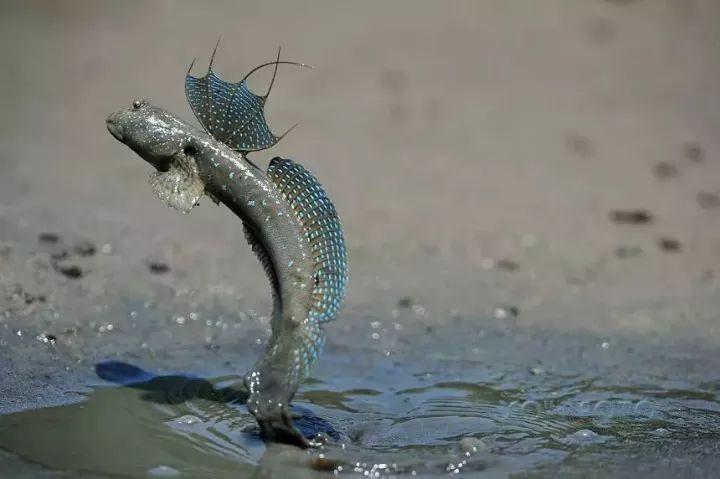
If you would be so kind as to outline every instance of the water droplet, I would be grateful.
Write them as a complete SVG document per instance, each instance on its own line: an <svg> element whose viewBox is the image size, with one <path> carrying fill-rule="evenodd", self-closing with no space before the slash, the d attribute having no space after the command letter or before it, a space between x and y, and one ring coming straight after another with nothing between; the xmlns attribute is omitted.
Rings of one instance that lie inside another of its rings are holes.
<svg viewBox="0 0 720 479"><path fill-rule="evenodd" d="M176 477L180 475L180 471L177 470L169 466L161 465L152 468L147 471L148 474L155 477Z"/></svg>
<svg viewBox="0 0 720 479"><path fill-rule="evenodd" d="M184 415L174 420L178 423L185 425L192 425L198 423L202 423L202 420L196 416L190 415Z"/></svg>

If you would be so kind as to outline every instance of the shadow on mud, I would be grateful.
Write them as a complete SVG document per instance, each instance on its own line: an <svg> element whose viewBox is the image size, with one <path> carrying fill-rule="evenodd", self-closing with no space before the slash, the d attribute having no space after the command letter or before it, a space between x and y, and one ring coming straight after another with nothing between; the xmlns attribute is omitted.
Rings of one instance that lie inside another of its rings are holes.
<svg viewBox="0 0 720 479"><path fill-rule="evenodd" d="M130 364L119 361L103 361L95 364L95 373L102 379L109 382L143 391L141 399L159 404L178 405L190 400L199 399L230 405L245 405L248 396L247 392L240 386L217 387L208 380L188 374L159 375ZM316 438L319 434L325 434L334 440L339 440L339 433L325 420L312 414L310 410L296 406L291 406L291 410L296 416L294 423L307 439Z"/></svg>

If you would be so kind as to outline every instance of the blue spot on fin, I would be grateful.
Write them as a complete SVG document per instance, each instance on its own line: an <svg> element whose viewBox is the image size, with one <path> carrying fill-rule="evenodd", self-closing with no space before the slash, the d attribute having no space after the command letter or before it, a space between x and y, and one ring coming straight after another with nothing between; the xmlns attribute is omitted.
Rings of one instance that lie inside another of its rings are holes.
<svg viewBox="0 0 720 479"><path fill-rule="evenodd" d="M300 164L288 159L277 157L271 160L267 172L268 177L283 194L303 226L311 246L315 264L314 271L315 283L313 291L314 304L310 314L317 322L326 322L335 318L341 309L344 299L348 277L347 255L342 226L336 210L319 181Z"/></svg>

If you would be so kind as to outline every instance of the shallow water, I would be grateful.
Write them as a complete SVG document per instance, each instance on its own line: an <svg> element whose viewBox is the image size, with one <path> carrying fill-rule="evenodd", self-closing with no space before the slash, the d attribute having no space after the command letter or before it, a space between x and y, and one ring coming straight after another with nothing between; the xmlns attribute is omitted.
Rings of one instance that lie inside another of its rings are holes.
<svg viewBox="0 0 720 479"><path fill-rule="evenodd" d="M99 385L80 402L0 416L0 446L13 455L53 471L101 477L319 477L330 475L387 477L398 476L435 477L450 474L478 477L581 475L585 477L630 476L711 477L720 465L717 446L720 435L720 382L711 379L715 373L687 367L692 358L678 346L631 338L604 341L588 335L564 335L482 326L476 321L458 321L443 334L422 328L367 328L367 332L380 331L376 341L332 341L313 378L304 385L295 402L322 429L324 420L340 438L310 453L283 446L266 447L258 437L253 419L235 399L232 387L241 381L237 374L204 379L165 375L136 387Z"/></svg>

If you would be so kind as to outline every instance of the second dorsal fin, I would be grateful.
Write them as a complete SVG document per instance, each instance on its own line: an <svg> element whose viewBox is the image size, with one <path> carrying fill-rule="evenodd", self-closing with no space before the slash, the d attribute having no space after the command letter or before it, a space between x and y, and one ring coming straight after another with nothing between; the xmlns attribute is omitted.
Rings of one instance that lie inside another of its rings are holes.
<svg viewBox="0 0 720 479"><path fill-rule="evenodd" d="M329 321L335 318L342 306L348 276L346 248L341 224L336 209L317 179L300 164L288 159L277 157L271 160L266 174L281 192L292 208L296 216L302 225L311 247L314 263L313 273L315 282L313 292L314 303L312 313L319 322Z"/></svg>

